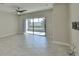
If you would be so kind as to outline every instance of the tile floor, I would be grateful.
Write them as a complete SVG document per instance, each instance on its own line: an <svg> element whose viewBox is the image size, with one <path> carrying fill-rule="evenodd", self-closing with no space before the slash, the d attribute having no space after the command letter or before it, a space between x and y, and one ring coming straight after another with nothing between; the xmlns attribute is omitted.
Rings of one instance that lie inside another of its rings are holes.
<svg viewBox="0 0 79 59"><path fill-rule="evenodd" d="M24 35L21 34L19 35L10 36L5 38L0 39L0 56L67 56L68 54L67 53L68 47L63 46L54 44L53 42L52 44L52 40L50 40L46 39L46 37L34 35L35 36L31 35L28 35L30 34Z"/></svg>

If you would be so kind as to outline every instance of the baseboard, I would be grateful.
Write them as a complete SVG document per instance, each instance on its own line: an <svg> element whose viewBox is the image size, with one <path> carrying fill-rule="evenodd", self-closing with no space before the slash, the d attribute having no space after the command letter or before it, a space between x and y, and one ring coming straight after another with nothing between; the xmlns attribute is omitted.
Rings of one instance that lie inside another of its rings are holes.
<svg viewBox="0 0 79 59"><path fill-rule="evenodd" d="M62 42L57 41L53 41L53 43L60 45L66 46L70 47L70 44Z"/></svg>
<svg viewBox="0 0 79 59"><path fill-rule="evenodd" d="M0 35L0 38L2 38L10 36L17 34L18 33L6 33L8 34Z"/></svg>

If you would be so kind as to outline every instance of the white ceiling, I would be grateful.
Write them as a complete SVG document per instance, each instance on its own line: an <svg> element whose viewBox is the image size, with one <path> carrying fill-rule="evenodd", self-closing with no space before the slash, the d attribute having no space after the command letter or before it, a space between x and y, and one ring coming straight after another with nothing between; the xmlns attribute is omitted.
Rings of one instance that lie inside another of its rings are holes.
<svg viewBox="0 0 79 59"><path fill-rule="evenodd" d="M43 10L50 9L54 6L53 5L52 3L0 3L0 11L6 11L4 12L14 13L15 14L16 13L15 10L17 7L21 7L22 9L27 10L27 11L23 13L23 14L27 13L32 12Z"/></svg>

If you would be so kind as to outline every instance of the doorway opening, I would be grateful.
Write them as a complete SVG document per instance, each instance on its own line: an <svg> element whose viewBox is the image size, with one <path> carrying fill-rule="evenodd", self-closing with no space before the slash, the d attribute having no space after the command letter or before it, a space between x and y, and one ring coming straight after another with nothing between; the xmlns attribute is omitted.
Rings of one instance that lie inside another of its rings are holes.
<svg viewBox="0 0 79 59"><path fill-rule="evenodd" d="M25 28L25 34L29 34L36 35L46 36L46 21L45 17L41 17L43 18L39 18L27 19L26 19L25 23L26 21Z"/></svg>

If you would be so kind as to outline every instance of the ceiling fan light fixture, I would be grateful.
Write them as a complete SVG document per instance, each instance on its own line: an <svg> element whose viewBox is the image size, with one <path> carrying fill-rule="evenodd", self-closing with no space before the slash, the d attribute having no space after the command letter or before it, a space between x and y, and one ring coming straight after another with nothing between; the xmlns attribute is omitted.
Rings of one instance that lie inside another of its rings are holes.
<svg viewBox="0 0 79 59"><path fill-rule="evenodd" d="M22 13L18 12L17 12L18 15Z"/></svg>

